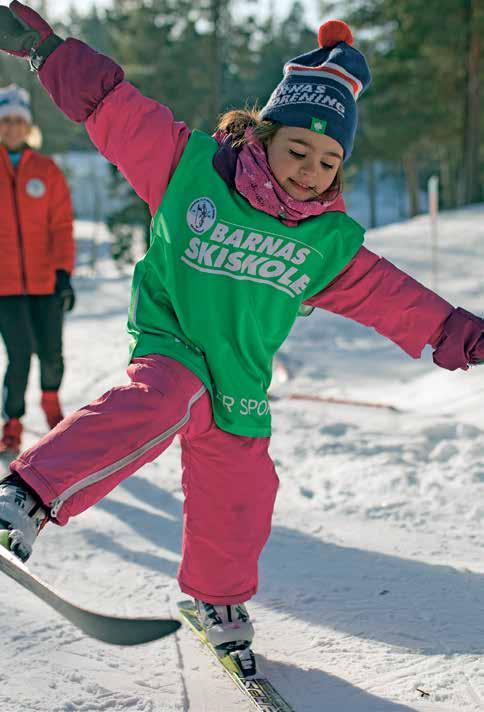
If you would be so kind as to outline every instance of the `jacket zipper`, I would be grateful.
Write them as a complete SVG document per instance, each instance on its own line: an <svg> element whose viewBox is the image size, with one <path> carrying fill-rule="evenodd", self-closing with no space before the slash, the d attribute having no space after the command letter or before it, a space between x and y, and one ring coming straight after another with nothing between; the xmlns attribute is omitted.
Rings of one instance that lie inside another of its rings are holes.
<svg viewBox="0 0 484 712"><path fill-rule="evenodd" d="M127 465L133 462L146 452L175 433L184 425L189 421L191 414L191 408L203 395L207 389L203 385L199 390L189 401L185 415L176 423L161 434L152 439L123 458L112 464L88 476L83 480L66 489L62 494L51 502L50 507L50 516L55 519L66 500L78 492L111 476Z"/></svg>
<svg viewBox="0 0 484 712"><path fill-rule="evenodd" d="M16 176L14 175L12 179L12 185L15 214L17 226L17 238L19 249L19 256L21 269L22 285L23 294L27 294L27 285L24 254L24 244L19 212L17 196L17 185Z"/></svg>

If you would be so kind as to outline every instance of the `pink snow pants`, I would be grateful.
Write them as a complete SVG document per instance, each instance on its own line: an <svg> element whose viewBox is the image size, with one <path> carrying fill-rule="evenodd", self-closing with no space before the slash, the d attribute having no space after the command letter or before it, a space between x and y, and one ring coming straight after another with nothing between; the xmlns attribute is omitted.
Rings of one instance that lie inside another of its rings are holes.
<svg viewBox="0 0 484 712"><path fill-rule="evenodd" d="M256 592L258 581L258 559L270 532L271 518L279 480L268 452L269 438L253 438L233 435L218 428L214 422L210 396L202 382L189 370L175 360L159 355L151 355L136 360L127 368L131 384L113 388L98 399L69 416L33 447L23 453L11 466L38 494L46 506L50 507L52 520L61 525L100 500L123 480L164 451L177 435L181 437L184 503L182 560L177 579L183 592L207 602L217 604L234 604L246 601Z"/></svg>

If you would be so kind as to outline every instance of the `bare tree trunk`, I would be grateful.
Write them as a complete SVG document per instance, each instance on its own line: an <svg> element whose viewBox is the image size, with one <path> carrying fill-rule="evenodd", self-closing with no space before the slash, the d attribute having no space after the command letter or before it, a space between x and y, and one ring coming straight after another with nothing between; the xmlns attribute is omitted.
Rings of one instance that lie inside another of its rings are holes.
<svg viewBox="0 0 484 712"><path fill-rule="evenodd" d="M408 151L403 158L403 163L405 174L409 199L410 217L414 217L420 213L419 185L418 184L418 167L415 151Z"/></svg>
<svg viewBox="0 0 484 712"><path fill-rule="evenodd" d="M220 57L221 51L220 43L221 39L220 34L220 20L221 0L210 0L210 17L212 25L212 30L210 50L210 70L212 81L209 114L210 125L215 126L217 116L218 116L220 104Z"/></svg>
<svg viewBox="0 0 484 712"><path fill-rule="evenodd" d="M230 0L210 0L210 19L212 26L211 49L210 55L212 82L212 88L209 112L210 125L214 127L222 108L225 58L225 42L228 35L230 22Z"/></svg>
<svg viewBox="0 0 484 712"><path fill-rule="evenodd" d="M450 209L455 208L457 203L456 199L455 180L453 180L453 162L451 149L446 147L442 146L440 150L439 165L439 169L441 181L442 204L445 209Z"/></svg>
<svg viewBox="0 0 484 712"><path fill-rule="evenodd" d="M368 180L367 182L369 202L370 211L369 218L369 227L372 228L376 227L377 223L377 213L376 196L377 198L376 182L375 163L371 160L367 162L367 176Z"/></svg>
<svg viewBox="0 0 484 712"><path fill-rule="evenodd" d="M466 204L479 201L481 197L480 175L479 167L480 131L480 90L481 34L483 23L483 11L481 5L482 0L465 0L465 8L467 36L466 81L464 113L463 160L463 178L462 193L463 203Z"/></svg>

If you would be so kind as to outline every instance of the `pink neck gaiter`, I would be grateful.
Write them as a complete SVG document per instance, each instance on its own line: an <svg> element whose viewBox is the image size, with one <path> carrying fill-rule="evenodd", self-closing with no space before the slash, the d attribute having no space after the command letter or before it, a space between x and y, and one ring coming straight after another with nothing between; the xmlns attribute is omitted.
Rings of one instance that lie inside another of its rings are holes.
<svg viewBox="0 0 484 712"><path fill-rule="evenodd" d="M345 203L341 194L332 200L317 199L306 201L300 201L292 197L279 185L272 172L268 163L265 149L262 143L253 139L250 127L246 132L249 142L245 144L239 154L236 167L235 184L237 189L248 201L255 208L280 219L286 224L291 226L306 218L319 215L328 211L336 211L345 212Z"/></svg>

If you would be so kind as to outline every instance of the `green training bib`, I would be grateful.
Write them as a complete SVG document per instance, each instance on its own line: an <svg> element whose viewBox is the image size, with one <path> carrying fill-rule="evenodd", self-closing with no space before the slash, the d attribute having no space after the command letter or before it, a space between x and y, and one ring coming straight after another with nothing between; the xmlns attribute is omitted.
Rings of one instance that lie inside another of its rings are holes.
<svg viewBox="0 0 484 712"><path fill-rule="evenodd" d="M214 139L194 130L153 221L150 248L135 270L128 328L133 340L131 358L157 353L172 357L193 371L210 390L215 421L220 428L234 434L254 437L271 435L271 419L267 391L271 381L273 357L289 333L303 302L323 289L351 260L363 242L364 229L344 213L334 212L306 219L296 227L285 226L278 219L254 209L244 197L228 187L213 167L213 157L219 146Z"/></svg>

